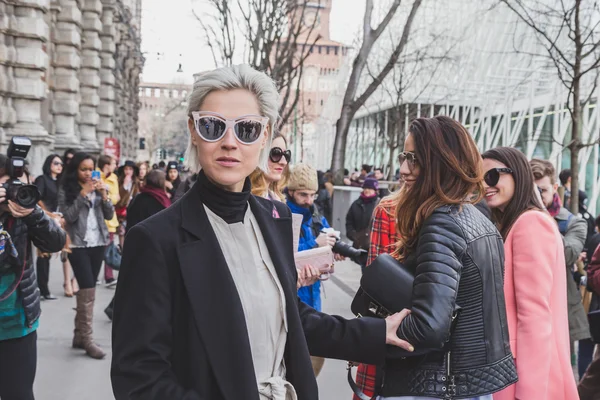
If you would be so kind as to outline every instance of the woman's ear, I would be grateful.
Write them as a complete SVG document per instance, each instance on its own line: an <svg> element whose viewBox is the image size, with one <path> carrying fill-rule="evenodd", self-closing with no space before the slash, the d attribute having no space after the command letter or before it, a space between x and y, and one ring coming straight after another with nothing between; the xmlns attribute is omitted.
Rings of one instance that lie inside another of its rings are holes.
<svg viewBox="0 0 600 400"><path fill-rule="evenodd" d="M265 130L263 136L263 138L261 144L261 149L263 149L265 148L269 138L271 129L270 125L268 125Z"/></svg>

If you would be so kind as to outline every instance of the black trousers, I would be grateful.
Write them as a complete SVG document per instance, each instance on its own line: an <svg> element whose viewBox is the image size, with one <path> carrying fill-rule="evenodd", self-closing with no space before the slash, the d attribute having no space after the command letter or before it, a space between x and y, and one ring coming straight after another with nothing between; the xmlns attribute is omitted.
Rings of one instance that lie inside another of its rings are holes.
<svg viewBox="0 0 600 400"><path fill-rule="evenodd" d="M96 246L98 247L82 248L73 248L71 253L69 255L69 259L79 286L82 289L86 289L95 288L100 269L104 258L105 246Z"/></svg>
<svg viewBox="0 0 600 400"><path fill-rule="evenodd" d="M33 389L33 385L36 373L37 353L37 331L21 338L0 341L0 400L34 400Z"/></svg>
<svg viewBox="0 0 600 400"><path fill-rule="evenodd" d="M50 261L50 257L44 257L38 256L36 262L36 271L38 287L39 287L41 295L44 296L51 294L48 287L49 277Z"/></svg>

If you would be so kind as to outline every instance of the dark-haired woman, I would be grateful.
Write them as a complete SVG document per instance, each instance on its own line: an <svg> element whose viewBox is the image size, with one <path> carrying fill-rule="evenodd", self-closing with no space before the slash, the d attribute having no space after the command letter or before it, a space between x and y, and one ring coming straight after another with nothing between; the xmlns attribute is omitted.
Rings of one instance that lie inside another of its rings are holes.
<svg viewBox="0 0 600 400"><path fill-rule="evenodd" d="M148 162L145 161L137 163L138 170L138 174L137 175L140 186L140 188L144 185L146 177L150 171L150 166Z"/></svg>
<svg viewBox="0 0 600 400"><path fill-rule="evenodd" d="M139 192L140 185L138 180L139 170L137 166L133 161L127 160L123 166L119 167L118 173L119 191L120 199L115 207L115 211L119 222L118 232L120 245L122 249L126 231L127 209L131 201Z"/></svg>
<svg viewBox="0 0 600 400"><path fill-rule="evenodd" d="M165 185L166 179L166 175L164 171L157 169L149 172L145 177L145 184L141 187L140 192L131 202L127 210L126 232L139 223L163 210L171 205L171 201L167 194ZM110 320L113 320L114 302L114 297L104 311Z"/></svg>
<svg viewBox="0 0 600 400"><path fill-rule="evenodd" d="M496 148L483 153L484 163L485 198L492 211L492 216L503 236L506 255L504 288L511 348L518 370L519 382L494 396L495 400L533 399L548 400L570 400L578 398L570 360L565 264L563 242L555 222L545 211L529 164L524 154L513 148Z"/></svg>
<svg viewBox="0 0 600 400"><path fill-rule="evenodd" d="M76 153L66 170L61 180L58 199L59 207L66 222L66 228L71 240L71 252L69 259L80 287L76 295L77 303L74 335L72 347L84 349L89 356L96 359L101 359L106 355L100 347L95 344L92 337L93 308L95 301L95 286L104 257L104 251L109 242L109 235L105 220L111 220L114 214L113 206L105 186L100 179L92 179L92 173L95 169L94 159L86 153Z"/></svg>
<svg viewBox="0 0 600 400"><path fill-rule="evenodd" d="M57 181L63 169L63 162L61 158L58 154L51 154L46 159L42 167L43 174L36 178L35 183L41 195L40 199L44 209L52 213L56 213L58 206L58 185ZM38 256L36 262L36 270L38 286L40 290L41 297L46 300L54 300L57 298L51 294L48 286L49 278L50 260L51 254L38 252ZM70 277L66 276L64 284L65 294L69 294L66 288L71 287Z"/></svg>
<svg viewBox="0 0 600 400"><path fill-rule="evenodd" d="M398 235L398 241L394 255L414 273L411 313L403 320L398 330L398 336L414 345L414 353L398 350L390 351L381 372L385 383L380 389L381 399L423 399L436 398L491 399L491 393L497 392L517 381L516 368L510 351L502 282L504 256L502 239L492 222L485 218L472 204L480 200L471 193L483 194L483 177L482 160L475 143L464 127L448 117L439 116L434 118L418 118L411 124L400 161L403 184L394 206Z"/></svg>
<svg viewBox="0 0 600 400"><path fill-rule="evenodd" d="M168 163L166 171L166 187L169 194L171 198L173 198L178 189L180 184L181 184L181 180L179 170L179 166L177 162L172 161Z"/></svg>

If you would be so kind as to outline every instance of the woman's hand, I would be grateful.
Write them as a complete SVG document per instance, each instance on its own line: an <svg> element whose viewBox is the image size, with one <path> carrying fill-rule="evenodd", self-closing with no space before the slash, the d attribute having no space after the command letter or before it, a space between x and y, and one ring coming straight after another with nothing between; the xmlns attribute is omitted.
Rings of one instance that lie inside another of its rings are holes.
<svg viewBox="0 0 600 400"><path fill-rule="evenodd" d="M403 319L407 317L411 312L409 309L404 309L400 312L392 315L386 318L386 344L394 345L403 349L410 352L414 352L414 347L406 341L399 338L397 334L397 331Z"/></svg>
<svg viewBox="0 0 600 400"><path fill-rule="evenodd" d="M91 193L95 190L95 182L91 180L90 180L81 185L82 188L80 194L84 197Z"/></svg>
<svg viewBox="0 0 600 400"><path fill-rule="evenodd" d="M298 274L297 289L301 288L299 287L309 286L317 282L321 274L317 268L310 265L307 265L302 268L298 270Z"/></svg>
<svg viewBox="0 0 600 400"><path fill-rule="evenodd" d="M173 186L171 182L169 181L165 181L165 186L167 190L172 190L173 188Z"/></svg>
<svg viewBox="0 0 600 400"><path fill-rule="evenodd" d="M95 190L99 192L102 197L103 200L107 200L108 197L106 188L105 184L101 181L97 180L99 181L93 181Z"/></svg>

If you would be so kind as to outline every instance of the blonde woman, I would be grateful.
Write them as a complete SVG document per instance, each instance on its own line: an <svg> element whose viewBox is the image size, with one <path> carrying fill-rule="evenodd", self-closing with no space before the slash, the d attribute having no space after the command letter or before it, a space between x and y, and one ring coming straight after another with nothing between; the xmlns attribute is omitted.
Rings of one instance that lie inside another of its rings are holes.
<svg viewBox="0 0 600 400"><path fill-rule="evenodd" d="M349 320L323 314L298 301L292 244L292 221L289 209L282 203L251 195L250 175L259 166L267 172L272 132L278 118L279 96L275 83L266 75L242 64L206 72L198 77L188 103L188 125L190 136L186 160L198 177L193 187L172 206L135 226L128 232L115 299L113 335L112 384L116 400L203 399L219 400L234 399L318 399L318 390L309 355L382 364L386 353L386 344L409 346L398 339L396 332L402 315L391 316L386 320L364 318Z"/></svg>
<svg viewBox="0 0 600 400"><path fill-rule="evenodd" d="M287 140L279 134L273 139L269 154L267 173L258 168L250 175L252 187L252 195L279 201L285 201L285 197L282 191L286 184L289 176L289 163L291 159L291 151L287 149Z"/></svg>

